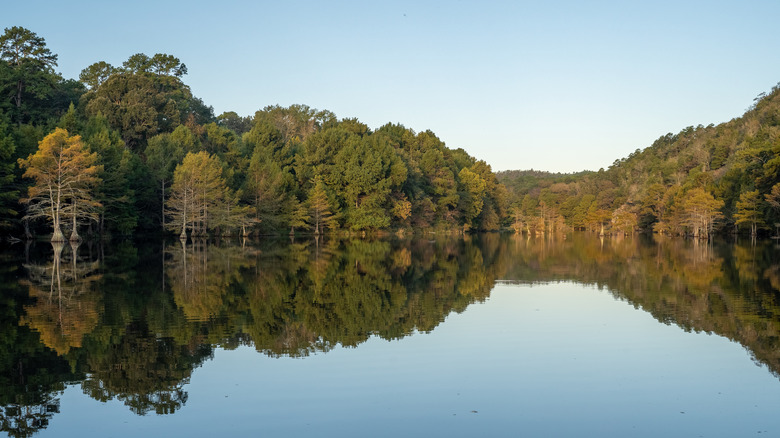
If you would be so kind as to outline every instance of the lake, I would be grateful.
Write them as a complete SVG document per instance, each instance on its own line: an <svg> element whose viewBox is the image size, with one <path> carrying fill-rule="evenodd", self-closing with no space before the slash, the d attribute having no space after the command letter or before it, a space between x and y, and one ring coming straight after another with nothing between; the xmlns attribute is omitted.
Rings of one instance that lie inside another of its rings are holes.
<svg viewBox="0 0 780 438"><path fill-rule="evenodd" d="M139 241L55 246L45 242L14 245L0 254L0 426L8 436L64 437L211 436L316 436L677 437L779 436L780 428L780 250L773 242L707 242L640 236L604 239L577 232L564 237L532 238L498 234L402 239L317 239L148 243Z"/></svg>

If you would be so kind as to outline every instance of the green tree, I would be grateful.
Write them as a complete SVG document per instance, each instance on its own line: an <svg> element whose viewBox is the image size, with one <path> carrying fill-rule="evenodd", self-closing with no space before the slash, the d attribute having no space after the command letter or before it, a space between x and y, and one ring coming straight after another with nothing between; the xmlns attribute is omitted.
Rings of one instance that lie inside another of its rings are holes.
<svg viewBox="0 0 780 438"><path fill-rule="evenodd" d="M347 227L355 230L378 229L387 227L390 223L390 195L395 190L400 190L407 177L407 169L388 142L388 137L381 135L362 137L351 137L347 146L340 151L335 161L334 174L336 195L341 198Z"/></svg>
<svg viewBox="0 0 780 438"><path fill-rule="evenodd" d="M70 133L75 134L80 134L82 130L82 124L80 119L76 112L75 107L71 102L66 113L61 116L58 123L57 122L57 127L64 129Z"/></svg>
<svg viewBox="0 0 780 438"><path fill-rule="evenodd" d="M467 168L463 168L457 176L462 187L460 199L460 207L464 215L464 225L465 229L469 229L475 226L474 221L481 212L484 204L484 198L486 187L486 182L478 175Z"/></svg>
<svg viewBox="0 0 780 438"><path fill-rule="evenodd" d="M260 223L262 229L269 231L274 231L286 225L287 219L284 214L289 212L286 208L293 183L291 174L283 171L280 167L269 155L266 149L261 146L256 148L250 160L245 183L244 193L248 201L254 208L256 221Z"/></svg>
<svg viewBox="0 0 780 438"><path fill-rule="evenodd" d="M197 99L193 97L189 88L176 76L155 73L152 68L133 56L126 64L125 71L112 73L94 92L88 93L84 96L85 113L89 116L96 115L99 111L106 117L112 128L118 130L129 147L136 151L143 146L150 137L163 132L171 132L188 118L198 106Z"/></svg>
<svg viewBox="0 0 780 438"><path fill-rule="evenodd" d="M165 199L167 195L167 189L173 179L174 171L177 165L180 164L186 153L183 145L167 133L162 133L150 138L147 146L145 150L146 162L152 174L159 184L160 190L160 196L159 194L161 213L160 220L164 229L165 227Z"/></svg>
<svg viewBox="0 0 780 438"><path fill-rule="evenodd" d="M232 110L221 114L217 118L216 123L235 132L237 135L241 135L249 131L252 127L253 117L242 117Z"/></svg>
<svg viewBox="0 0 780 438"><path fill-rule="evenodd" d="M119 70L103 60L98 62L94 63L84 69L80 72L79 79L89 90L94 91L98 89L109 77Z"/></svg>
<svg viewBox="0 0 780 438"><path fill-rule="evenodd" d="M23 94L28 92L42 98L53 88L52 77L52 68L57 65L57 55L53 54L46 46L45 40L26 28L15 26L10 28L5 28L4 34L0 38L0 60L6 61L12 70L15 87L12 99L21 114Z"/></svg>
<svg viewBox="0 0 780 438"><path fill-rule="evenodd" d="M18 199L19 192L15 184L15 178L14 169L16 163L14 159L16 150L15 143L10 131L10 127L1 110L0 113L0 228L7 228L11 226L11 218L18 214L15 207Z"/></svg>
<svg viewBox="0 0 780 438"><path fill-rule="evenodd" d="M149 71L160 75L180 77L187 74L187 67L178 58L168 54L157 53L149 60L148 65Z"/></svg>
<svg viewBox="0 0 780 438"><path fill-rule="evenodd" d="M437 138L428 132L418 135L418 141L423 152L420 161L420 169L422 173L422 184L423 192L419 197L423 199L429 198L435 206L436 216L451 225L455 225L456 214L459 198L456 178L455 176L458 172L448 165L444 154Z"/></svg>
<svg viewBox="0 0 780 438"><path fill-rule="evenodd" d="M118 231L124 235L130 234L136 227L143 211L140 204L150 182L140 158L126 148L119 134L115 131L111 130L106 119L101 113L88 120L84 130L83 139L90 150L98 154L98 163L103 169L98 176L102 179L102 184L95 190L95 197L102 205L98 227L101 232L105 231L106 226L112 230Z"/></svg>
<svg viewBox="0 0 780 438"><path fill-rule="evenodd" d="M134 73L132 74L141 73L145 73L149 72L151 60L146 54L141 53L137 53L132 55L123 63L122 67L125 72Z"/></svg>

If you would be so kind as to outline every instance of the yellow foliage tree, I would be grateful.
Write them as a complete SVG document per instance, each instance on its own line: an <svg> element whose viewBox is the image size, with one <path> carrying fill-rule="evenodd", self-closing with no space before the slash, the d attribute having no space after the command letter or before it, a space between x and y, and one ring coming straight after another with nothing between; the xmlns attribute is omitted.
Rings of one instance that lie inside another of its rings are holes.
<svg viewBox="0 0 780 438"><path fill-rule="evenodd" d="M709 238L715 222L723 217L720 211L724 204L722 200L715 199L711 194L700 188L696 188L687 192L685 199L682 204L683 225L687 226L692 234L697 237L704 238Z"/></svg>
<svg viewBox="0 0 780 438"><path fill-rule="evenodd" d="M57 128L40 142L37 152L24 159L18 159L20 167L26 170L23 176L35 180L34 184L28 189L28 197L21 200L27 207L26 220L43 217L52 222L53 230L52 241L61 242L66 240L61 229L63 219L70 218L73 226L71 240L78 240L77 228L79 219L97 220L97 209L102 205L95 200L92 191L102 181L97 175L102 171L102 167L95 164L98 158L96 153L91 153L78 135L70 136L66 130Z"/></svg>

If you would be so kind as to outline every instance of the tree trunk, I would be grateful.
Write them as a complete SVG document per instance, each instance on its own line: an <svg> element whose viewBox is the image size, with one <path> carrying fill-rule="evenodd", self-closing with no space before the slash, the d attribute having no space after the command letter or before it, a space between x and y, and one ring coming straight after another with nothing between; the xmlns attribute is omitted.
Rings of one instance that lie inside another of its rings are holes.
<svg viewBox="0 0 780 438"><path fill-rule="evenodd" d="M64 242L65 240L64 235L61 230L60 221L61 192L61 188L57 188L56 199L51 208L52 210L53 230L53 234L51 240L53 242Z"/></svg>
<svg viewBox="0 0 780 438"><path fill-rule="evenodd" d="M17 95L15 101L16 99L17 115L18 119L17 122L20 127L22 124L21 97L23 88L23 84L21 80L20 79L17 83Z"/></svg>
<svg viewBox="0 0 780 438"><path fill-rule="evenodd" d="M66 241L60 227L59 220L55 221L53 234L51 240L51 242L64 242Z"/></svg>
<svg viewBox="0 0 780 438"><path fill-rule="evenodd" d="M186 228L187 220L186 216L187 208L187 192L185 188L184 193L184 199L182 211L182 230L179 236L183 243L187 238Z"/></svg>
<svg viewBox="0 0 780 438"><path fill-rule="evenodd" d="M80 238L77 231L77 225L76 206L74 201L73 210L73 227L71 235L69 240L72 241L78 241Z"/></svg>
<svg viewBox="0 0 780 438"><path fill-rule="evenodd" d="M161 222L163 230L165 230L165 180L161 178Z"/></svg>

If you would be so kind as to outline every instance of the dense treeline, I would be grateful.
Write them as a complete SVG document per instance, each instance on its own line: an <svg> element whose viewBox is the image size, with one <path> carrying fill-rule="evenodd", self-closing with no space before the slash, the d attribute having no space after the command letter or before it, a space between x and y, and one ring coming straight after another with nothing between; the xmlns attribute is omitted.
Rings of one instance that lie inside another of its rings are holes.
<svg viewBox="0 0 780 438"><path fill-rule="evenodd" d="M85 233L125 234L166 229L189 235L292 231L320 233L337 230L370 231L387 229L434 228L453 230L498 229L506 213L506 194L488 165L459 149L450 149L431 131L417 133L399 124L388 124L374 131L356 119L339 119L332 113L297 104L289 107L269 106L246 118L230 111L215 117L213 109L194 95L182 79L188 68L177 58L167 54L134 54L118 68L102 61L84 68L78 80L66 79L54 71L57 61L41 37L22 27L11 27L0 38L0 224L8 235L52 234L53 240L74 239Z"/></svg>
<svg viewBox="0 0 780 438"><path fill-rule="evenodd" d="M0 233L13 236L51 235L54 240L76 239L83 234L123 234L167 230L183 235L353 231L358 232L397 229L495 230L507 226L526 233L544 233L575 229L609 233L651 232L708 237L718 231L770 232L780 221L780 89L760 94L744 116L719 125L688 127L679 133L663 135L649 147L614 162L608 169L574 174L552 174L535 171L492 172L490 167L459 149L450 149L431 131L417 133L396 123L374 130L353 118L338 119L333 113L303 106L268 106L248 118L229 111L218 116L182 82L188 68L175 56L134 54L118 68L101 61L84 68L77 80L63 78L53 70L58 60L38 35L22 27L11 27L0 38Z"/></svg>
<svg viewBox="0 0 780 438"><path fill-rule="evenodd" d="M756 98L753 106L741 117L719 125L688 127L677 134L665 134L644 150L638 150L604 170L567 175L528 171L499 172L498 179L507 186L510 196L511 221L515 229L535 233L543 233L560 229L578 229L609 233L630 233L638 230L676 235L710 236L713 232L743 230L754 235L762 230L771 230L780 219L780 87L776 86L768 94L762 93Z"/></svg>

